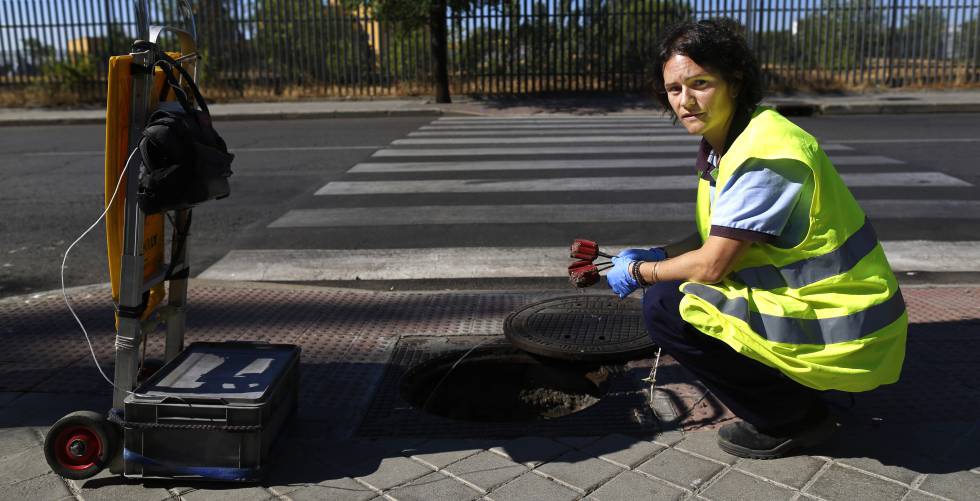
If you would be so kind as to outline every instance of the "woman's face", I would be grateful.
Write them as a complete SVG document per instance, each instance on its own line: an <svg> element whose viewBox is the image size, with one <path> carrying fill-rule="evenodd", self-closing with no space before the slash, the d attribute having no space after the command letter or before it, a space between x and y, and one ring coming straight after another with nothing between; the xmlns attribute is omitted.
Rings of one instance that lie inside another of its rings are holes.
<svg viewBox="0 0 980 501"><path fill-rule="evenodd" d="M665 88L669 102L678 119L690 134L703 135L717 152L724 148L724 142L735 110L734 90L721 76L710 72L685 55L675 54L665 63L663 72Z"/></svg>

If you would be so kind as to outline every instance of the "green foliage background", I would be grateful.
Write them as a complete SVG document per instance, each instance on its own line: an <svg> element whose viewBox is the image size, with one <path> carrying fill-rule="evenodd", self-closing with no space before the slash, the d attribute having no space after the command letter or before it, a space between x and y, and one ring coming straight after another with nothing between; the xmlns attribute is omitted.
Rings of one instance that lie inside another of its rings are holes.
<svg viewBox="0 0 980 501"><path fill-rule="evenodd" d="M424 87L431 83L430 25L433 8L445 4L449 29L450 81L457 90L473 89L473 82L497 78L523 81L510 91L535 90L533 82L547 80L561 91L578 79L604 80L606 89L620 88L650 73L649 65L665 26L698 14L687 0L563 0L530 2L502 0L196 0L193 4L198 22L199 46L206 63L199 67L201 84L231 97L263 88L276 95L297 88L323 89L414 84ZM789 78L787 86L800 84L790 71L853 72L860 68L900 62L908 67L933 67L939 62L980 64L980 36L977 17L954 16L940 6L881 0L822 0L792 25L751 32L750 41L774 78ZM128 52L133 35L117 24L110 24L111 36L89 38L86 53L65 53L32 38L24 38L18 66L35 86L63 92L102 92L108 56ZM177 19L171 0L162 0L164 18ZM773 16L772 5L761 1L764 10L754 14Z"/></svg>

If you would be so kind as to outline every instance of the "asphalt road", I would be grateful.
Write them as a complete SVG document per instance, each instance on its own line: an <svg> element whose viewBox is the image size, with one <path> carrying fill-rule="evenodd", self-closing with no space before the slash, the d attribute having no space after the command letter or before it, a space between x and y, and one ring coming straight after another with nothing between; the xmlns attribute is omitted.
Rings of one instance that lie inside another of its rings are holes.
<svg viewBox="0 0 980 501"><path fill-rule="evenodd" d="M373 153L433 122L432 117L304 120L220 123L216 125L236 156L231 197L195 209L191 254L192 274L198 275L234 250L259 249L281 251L318 249L353 250L507 247L559 247L580 236L617 243L656 243L678 238L691 230L690 222L587 222L565 223L535 219L521 224L383 224L376 220L361 226L283 224L284 216L316 213L323 210L348 209L374 215L403 216L409 209L425 206L452 213L460 206L517 207L542 204L594 207L598 205L691 202L693 193L683 190L572 189L564 191L506 190L492 193L452 190L434 193L315 195L330 182L445 181L467 184L472 176L487 182L564 178L611 178L643 175L637 167L596 169L492 170L445 172L347 172L363 162L382 163L406 159L372 158ZM59 288L62 257L68 245L100 215L102 204L102 148L104 134L102 126L6 127L0 137L0 158L4 181L0 186L0 297ZM839 166L842 172L857 174L940 172L970 185L897 187L875 185L852 188L859 200L946 201L954 216L886 219L875 222L881 240L973 241L980 225L974 215L957 216L958 206L970 210L980 198L980 174L974 164L980 153L980 114L801 117L793 120L820 138L823 144L841 144L849 150L831 155L856 155L889 159L876 164ZM332 280L320 275L308 282L382 289L562 286L563 280L535 278L448 278L429 280ZM419 157L415 161L566 161L670 158L680 160L676 166L656 169L656 175L689 176L688 153L606 153L598 155L558 151L549 154ZM68 286L107 282L104 235L100 224L72 251L64 278ZM516 144L520 133L485 144L459 146L465 148L539 147L535 144ZM917 280L974 281L975 276L961 274L919 274ZM390 256L387 261L412 260L413 255ZM570 148L591 145L585 141L565 144ZM395 146L404 149L424 149L424 145Z"/></svg>
<svg viewBox="0 0 980 501"><path fill-rule="evenodd" d="M216 126L236 156L231 180L232 196L195 209L190 252L192 271L196 274L224 255L238 240L263 229L269 222L308 197L324 183L339 176L378 149L432 119L421 118L390 118L382 119L343 119L308 121L228 122ZM4 181L0 187L0 236L0 297L60 288L62 258L68 246L101 215L103 204L103 161L104 127L98 125L5 127L0 135L0 159ZM100 224L72 250L65 272L65 281L68 287L108 281L104 228Z"/></svg>

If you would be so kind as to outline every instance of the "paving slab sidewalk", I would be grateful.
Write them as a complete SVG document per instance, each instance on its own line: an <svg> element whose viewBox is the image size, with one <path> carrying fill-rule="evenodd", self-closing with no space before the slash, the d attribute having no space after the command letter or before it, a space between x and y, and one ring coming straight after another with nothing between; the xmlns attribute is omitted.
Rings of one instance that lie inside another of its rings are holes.
<svg viewBox="0 0 980 501"><path fill-rule="evenodd" d="M466 115L479 116L495 116L547 114L600 114L607 115L660 113L660 107L651 97L634 95L598 95L565 97L526 97L478 99L458 95L452 104L437 104L428 98L345 100L317 100L292 102L218 103L210 105L211 114L219 121L355 117ZM763 102L789 114L949 113L954 112L980 112L980 89L963 90L898 91L857 94L777 94L769 97ZM0 108L0 126L29 125L104 123L106 111L99 107L85 109Z"/></svg>
<svg viewBox="0 0 980 501"><path fill-rule="evenodd" d="M529 436L494 436L493 429L461 438L447 438L441 432L456 426L449 420L432 418L433 426L417 436L366 436L358 430L365 411L380 390L392 354L401 339L500 337L504 318L518 305L558 295L564 291L375 292L316 287L192 280L189 301L188 341L244 339L300 344L304 350L299 411L275 447L271 472L265 481L247 486L158 480L134 483L105 472L88 481L65 481L47 470L41 444L46 429L63 414L80 409L106 410L111 402L108 384L97 374L78 328L66 311L59 291L0 299L0 489L0 499L298 499L408 499L571 500L663 499L744 500L781 499L864 500L977 499L980 487L980 390L975 382L980 322L980 286L905 287L912 324L905 368L900 382L857 397L855 406L836 394L841 426L834 440L805 454L772 461L742 460L718 450L713 428L732 417L725 409L709 406L691 413L684 422L644 433L607 433L595 428ZM104 366L112 366L112 304L105 284L71 289L74 304L92 336L95 352ZM681 370L657 374L660 391L689 391L698 384ZM154 335L147 348L151 357L162 353L162 336Z"/></svg>

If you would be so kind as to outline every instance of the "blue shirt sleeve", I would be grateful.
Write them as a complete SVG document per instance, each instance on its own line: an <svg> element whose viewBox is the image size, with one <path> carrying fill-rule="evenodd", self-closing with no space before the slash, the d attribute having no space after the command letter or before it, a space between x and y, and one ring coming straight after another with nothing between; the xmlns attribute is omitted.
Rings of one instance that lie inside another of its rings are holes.
<svg viewBox="0 0 980 501"><path fill-rule="evenodd" d="M752 158L736 169L727 183L716 192L713 198L711 219L712 233L737 239L766 241L781 235L788 222L799 199L805 182L811 174L810 169L798 162ZM760 238L753 238L753 234L760 234Z"/></svg>

